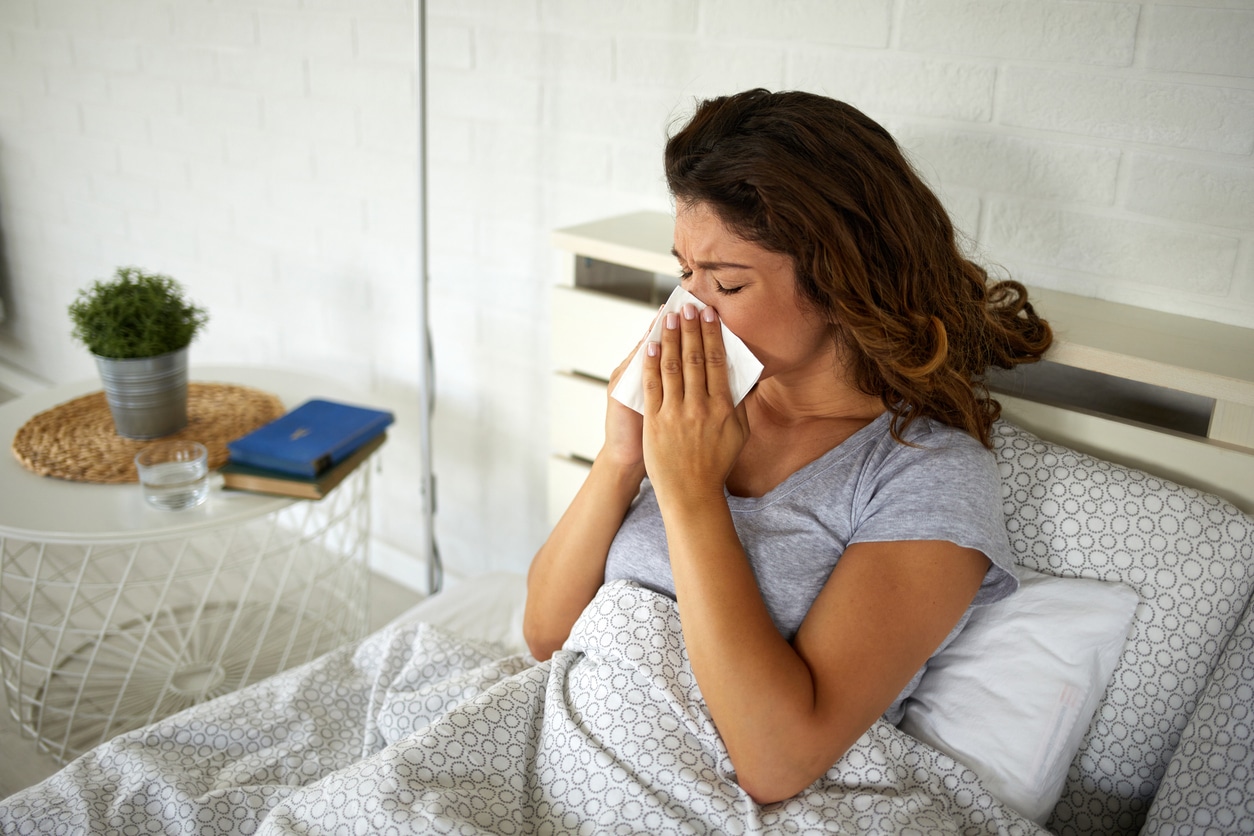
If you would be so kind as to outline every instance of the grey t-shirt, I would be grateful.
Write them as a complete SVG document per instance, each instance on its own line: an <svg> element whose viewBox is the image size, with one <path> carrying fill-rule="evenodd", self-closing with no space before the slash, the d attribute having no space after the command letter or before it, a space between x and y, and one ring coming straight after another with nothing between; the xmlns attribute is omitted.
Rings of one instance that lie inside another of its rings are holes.
<svg viewBox="0 0 1254 836"><path fill-rule="evenodd" d="M971 606L993 603L1017 589L1003 516L1000 478L993 455L969 434L926 418L914 421L903 437L915 447L896 442L889 433L890 415L885 413L832 450L798 470L761 498L727 497L737 533L751 564L769 613L783 636L790 642L847 545L851 543L908 540L944 540L983 552L992 563ZM628 579L674 598L675 594L663 522L652 487L646 479L609 549L604 580ZM927 666L923 667L884 715L892 723L900 722L903 700L913 691ZM970 609L941 647L947 645L965 625Z"/></svg>

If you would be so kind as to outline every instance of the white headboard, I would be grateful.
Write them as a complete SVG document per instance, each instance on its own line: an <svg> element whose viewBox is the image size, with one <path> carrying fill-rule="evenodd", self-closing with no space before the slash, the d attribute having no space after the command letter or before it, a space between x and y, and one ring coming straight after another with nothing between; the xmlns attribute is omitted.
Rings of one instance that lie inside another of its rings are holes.
<svg viewBox="0 0 1254 836"><path fill-rule="evenodd" d="M1031 287L1032 303L1053 328L1057 339L1046 363L994 383L1005 418L1044 438L1225 497L1248 513L1254 513L1254 330ZM671 253L673 220L666 212L640 212L557 230L552 241L563 254L552 310L554 376L552 380L550 496L550 516L565 508L599 446L605 382L676 282L676 264Z"/></svg>

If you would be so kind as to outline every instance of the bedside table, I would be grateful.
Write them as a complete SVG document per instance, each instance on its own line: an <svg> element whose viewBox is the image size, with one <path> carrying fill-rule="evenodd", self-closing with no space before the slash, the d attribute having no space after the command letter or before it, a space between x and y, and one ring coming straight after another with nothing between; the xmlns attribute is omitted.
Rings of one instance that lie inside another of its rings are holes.
<svg viewBox="0 0 1254 836"><path fill-rule="evenodd" d="M366 634L367 620L370 465L361 466L325 499L317 502L225 491L212 473L209 500L196 508L168 512L147 506L137 484L91 484L38 476L7 454L0 459L0 657L9 712L41 748L63 762L112 737L310 659ZM316 377L256 369L192 369L191 380L230 382L274 393L287 409L314 395L355 399ZM0 405L0 435L8 442L31 416L101 387L96 379L35 393Z"/></svg>
<svg viewBox="0 0 1254 836"><path fill-rule="evenodd" d="M673 238L673 220L667 213L641 212L555 230L551 241L564 255L551 298L551 343L553 374L550 380L550 424L547 507L550 526L556 523L582 484L603 440L607 386L612 372L639 341L659 308L679 282L677 261L670 251Z"/></svg>

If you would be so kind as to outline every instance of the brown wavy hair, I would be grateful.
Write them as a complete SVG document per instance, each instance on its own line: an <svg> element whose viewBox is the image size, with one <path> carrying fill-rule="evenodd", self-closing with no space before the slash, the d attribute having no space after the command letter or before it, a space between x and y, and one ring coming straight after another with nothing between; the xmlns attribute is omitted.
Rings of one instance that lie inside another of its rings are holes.
<svg viewBox="0 0 1254 836"><path fill-rule="evenodd" d="M1052 341L1051 328L1035 312L1021 283L1006 280L990 283L987 271L962 255L950 217L884 128L848 104L810 93L754 90L700 102L690 120L666 142L665 168L668 185L677 202L706 204L739 237L792 259L801 296L826 316L849 361L850 382L865 394L877 396L892 414L892 436L898 440L913 421L925 415L966 431L989 447L991 426L1001 412L982 380L989 367L1009 368L1039 360Z"/></svg>

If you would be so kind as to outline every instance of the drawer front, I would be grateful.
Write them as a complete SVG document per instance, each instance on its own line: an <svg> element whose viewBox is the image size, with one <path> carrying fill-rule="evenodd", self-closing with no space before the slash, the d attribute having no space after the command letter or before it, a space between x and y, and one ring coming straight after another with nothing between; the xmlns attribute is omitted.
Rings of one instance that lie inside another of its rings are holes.
<svg viewBox="0 0 1254 836"><path fill-rule="evenodd" d="M555 287L553 291L552 320L552 349L555 368L562 371L572 371L606 380L646 333L656 309L645 303L620 298L579 288Z"/></svg>
<svg viewBox="0 0 1254 836"><path fill-rule="evenodd" d="M582 485L591 467L587 463L560 456L553 456L549 459L548 468L547 503L548 521L550 528L556 524Z"/></svg>
<svg viewBox="0 0 1254 836"><path fill-rule="evenodd" d="M599 381L563 373L555 373L550 380L550 437L551 451L558 454L583 458L593 460L603 444L606 400L606 383Z"/></svg>

